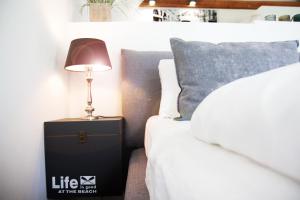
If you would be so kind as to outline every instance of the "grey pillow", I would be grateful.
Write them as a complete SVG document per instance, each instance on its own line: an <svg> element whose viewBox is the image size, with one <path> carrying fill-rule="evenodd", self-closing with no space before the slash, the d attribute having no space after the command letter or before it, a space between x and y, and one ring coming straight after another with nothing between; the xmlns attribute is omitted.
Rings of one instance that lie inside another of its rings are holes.
<svg viewBox="0 0 300 200"><path fill-rule="evenodd" d="M178 109L181 116L180 120L190 120L193 113L199 103L210 93L217 88L234 80L244 77L249 76L289 64L299 62L299 56L297 51L298 41L270 42L255 42L233 43L225 43L215 44L204 42L195 41L187 42L183 40L175 38L170 40L174 57L179 84L182 90L178 98Z"/></svg>
<svg viewBox="0 0 300 200"><path fill-rule="evenodd" d="M144 51L122 50L122 103L123 115L125 119L125 143L127 147L135 148L144 146L144 141L145 125L147 120L150 116L158 114L161 95L161 88L158 69L158 64L161 59L165 59L174 58L171 52L159 52Z"/></svg>

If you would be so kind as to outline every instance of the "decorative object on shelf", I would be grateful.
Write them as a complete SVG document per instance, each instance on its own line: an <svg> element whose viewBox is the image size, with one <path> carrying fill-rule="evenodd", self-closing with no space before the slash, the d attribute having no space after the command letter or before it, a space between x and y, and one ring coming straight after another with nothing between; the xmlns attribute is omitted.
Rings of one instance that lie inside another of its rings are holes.
<svg viewBox="0 0 300 200"><path fill-rule="evenodd" d="M293 16L292 21L296 22L300 22L300 14L297 14Z"/></svg>
<svg viewBox="0 0 300 200"><path fill-rule="evenodd" d="M90 7L89 8L89 17L91 22L102 21L111 21L111 15L112 5L114 2L114 0L87 0L87 3L83 5L81 9L82 9L86 6Z"/></svg>
<svg viewBox="0 0 300 200"><path fill-rule="evenodd" d="M277 20L282 21L291 21L290 15L283 15L277 18L279 19Z"/></svg>
<svg viewBox="0 0 300 200"><path fill-rule="evenodd" d="M154 9L153 12L153 21L161 22L165 21L182 22L217 22L217 11L215 10L211 10L191 9Z"/></svg>
<svg viewBox="0 0 300 200"><path fill-rule="evenodd" d="M65 69L70 71L81 72L86 72L86 79L88 87L88 91L87 106L85 110L87 112L87 116L83 119L93 120L99 118L92 115L93 111L95 110L92 106L92 99L91 84L93 79L92 74L93 71L104 71L109 70L112 68L108 52L106 46L105 42L101 40L89 38L79 38L81 39L76 39L72 41L70 45L68 54L65 65Z"/></svg>
<svg viewBox="0 0 300 200"><path fill-rule="evenodd" d="M264 17L265 21L276 21L276 15L275 14L271 14L269 15L268 15Z"/></svg>

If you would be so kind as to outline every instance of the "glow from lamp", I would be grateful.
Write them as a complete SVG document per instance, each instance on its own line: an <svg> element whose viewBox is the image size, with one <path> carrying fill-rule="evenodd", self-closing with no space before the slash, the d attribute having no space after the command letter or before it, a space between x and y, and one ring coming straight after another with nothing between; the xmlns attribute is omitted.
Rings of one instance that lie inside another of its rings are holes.
<svg viewBox="0 0 300 200"><path fill-rule="evenodd" d="M96 72L106 71L111 69L112 68L106 65L100 64L93 64L91 65L74 65L65 67L66 70L70 71L79 72L88 71L88 68L92 69L90 70L93 71L98 71Z"/></svg>

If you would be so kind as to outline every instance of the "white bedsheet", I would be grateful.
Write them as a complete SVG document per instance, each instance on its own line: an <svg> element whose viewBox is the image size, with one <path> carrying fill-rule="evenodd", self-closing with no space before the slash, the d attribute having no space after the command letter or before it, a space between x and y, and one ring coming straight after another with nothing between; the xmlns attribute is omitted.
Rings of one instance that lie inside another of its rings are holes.
<svg viewBox="0 0 300 200"><path fill-rule="evenodd" d="M179 122L154 116L147 121L145 145L148 158L148 162L146 176L146 182L150 195L151 200L300 200L300 183L290 179L241 156L224 150L220 147L207 144L197 140L189 133L190 129L190 122Z"/></svg>
<svg viewBox="0 0 300 200"><path fill-rule="evenodd" d="M149 118L146 124L145 137L145 147L146 155L148 155L148 153L152 147L153 143L157 144L166 140L173 135L174 135L179 132L185 132L189 130L190 130L191 125L190 121L176 121L171 119L165 118L158 116L151 116L153 117Z"/></svg>

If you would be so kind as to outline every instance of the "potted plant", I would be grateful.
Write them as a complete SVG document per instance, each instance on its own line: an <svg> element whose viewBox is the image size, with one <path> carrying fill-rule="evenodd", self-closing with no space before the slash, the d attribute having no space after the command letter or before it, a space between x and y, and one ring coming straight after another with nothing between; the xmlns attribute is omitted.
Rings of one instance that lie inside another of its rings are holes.
<svg viewBox="0 0 300 200"><path fill-rule="evenodd" d="M82 9L87 6L89 7L89 15L90 21L110 21L111 19L111 15L112 5L114 1L115 0L87 0L87 3L82 6Z"/></svg>

